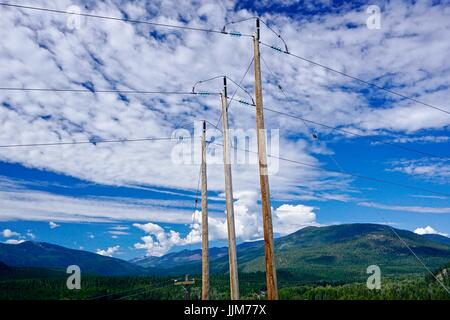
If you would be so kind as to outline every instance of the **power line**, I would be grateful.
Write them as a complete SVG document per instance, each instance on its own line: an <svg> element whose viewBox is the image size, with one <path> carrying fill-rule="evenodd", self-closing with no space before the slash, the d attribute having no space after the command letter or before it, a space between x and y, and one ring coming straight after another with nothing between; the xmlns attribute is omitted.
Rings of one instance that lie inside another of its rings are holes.
<svg viewBox="0 0 450 320"><path fill-rule="evenodd" d="M260 55L261 59L267 68L274 78L276 78L276 76L275 74L266 62L261 53ZM313 133L310 131L312 131L310 127L308 126L307 122L302 119L301 119L304 125L309 133ZM288 101L289 99L281 86L281 85L278 84L277 87L283 94Z"/></svg>
<svg viewBox="0 0 450 320"><path fill-rule="evenodd" d="M32 88L10 87L0 87L0 91L22 91L53 92L62 92L85 93L106 93L129 94L159 94L182 95L198 95L202 96L209 95L219 95L219 93L211 92L198 92L176 91L156 91L134 90L114 90L104 89L98 90L92 89L81 89L59 88Z"/></svg>
<svg viewBox="0 0 450 320"><path fill-rule="evenodd" d="M419 100L415 98L411 97L405 95L384 87L376 84L348 74L330 67L298 55L262 42L260 44L267 47L279 52L284 53L291 56L309 63L314 65L336 73L351 79L386 92L414 102L422 105L445 113L450 115L450 111L444 109Z"/></svg>
<svg viewBox="0 0 450 320"><path fill-rule="evenodd" d="M359 178L377 182L382 183L389 184L411 189L423 191L436 194L450 196L450 194L446 194L423 188L411 186L381 179L357 174L349 173L345 171L341 168L341 172L334 170L327 170L329 171L346 175ZM406 242L398 233L394 228L388 225L389 228L393 233L410 252L419 262L423 266L427 272L431 274L438 283L446 292L450 294L450 290L438 278L429 268L423 261ZM320 168L319 166L306 163L289 159L278 157L268 154L267 156L271 158L275 158L280 160L289 162L309 167ZM247 149L237 148L232 146L233 149L247 152L257 154L259 153ZM221 145L220 143L216 143L214 144ZM336 164L340 167L337 161ZM382 217L383 221L385 219Z"/></svg>
<svg viewBox="0 0 450 320"><path fill-rule="evenodd" d="M264 110L284 116L303 121L303 123L308 123L323 127L331 130L341 132L345 134L351 135L362 138L366 138L378 143L386 145L407 151L427 156L436 158L440 158L447 159L448 156L434 154L429 152L423 151L416 149L404 146L394 143L375 138L371 136L366 135L357 133L344 129L325 124L315 121L296 115L274 109L268 107L264 107ZM255 107L255 105L246 102L241 100L236 100L241 103L248 106Z"/></svg>
<svg viewBox="0 0 450 320"><path fill-rule="evenodd" d="M4 3L0 3L1 6L11 7L23 9L48 12L62 14L81 16L85 17L126 22L136 24L142 24L163 27L196 31L219 34L228 34L234 36L240 36L251 37L251 35L238 33L234 32L225 32L218 30L196 27L191 27L164 23L150 22L152 21L135 20L126 18L122 18L100 15L81 13L72 12L54 9L39 7L29 6L14 4Z"/></svg>
<svg viewBox="0 0 450 320"><path fill-rule="evenodd" d="M156 290L162 289L162 287L157 287L155 288L150 288L152 289L146 288L142 288L139 290L135 290L138 291L118 298L116 299L118 300L124 300L128 298L143 294L148 293L154 292ZM157 282L157 285L167 284L171 281L169 280L164 280ZM154 283L153 285L155 285Z"/></svg>
<svg viewBox="0 0 450 320"><path fill-rule="evenodd" d="M220 75L218 76L212 77L208 79L204 80L197 81L194 85L192 89L192 93L198 94L196 93L201 93L201 91L199 92L196 91L196 87L200 84L221 78L225 78L233 83L246 94L248 95L248 97L252 100L253 104L254 102L252 95L241 85L229 77L227 76ZM232 100L234 99L229 99Z"/></svg>
<svg viewBox="0 0 450 320"><path fill-rule="evenodd" d="M302 120L303 123L306 129L311 135L314 140L318 140L319 139L317 134L309 127L306 121ZM328 156L340 171L344 172L343 168L332 154L328 154ZM272 75L274 78L275 74L266 62L262 55L260 53L260 56L262 60L266 67ZM289 99L287 95L283 89L281 85L278 84L277 87L283 94L288 101Z"/></svg>
<svg viewBox="0 0 450 320"><path fill-rule="evenodd" d="M400 235L395 228L394 228L388 223L386 221L382 215L381 212L376 211L380 218L385 222L387 226L391 231L399 240L419 262L423 267L437 282L448 294L450 294L450 290L430 269L423 261L414 251Z"/></svg>
<svg viewBox="0 0 450 320"><path fill-rule="evenodd" d="M450 294L450 290L445 286L443 282L439 280L436 276L428 267L423 261L399 234L393 227L388 224L387 225L391 231L409 251L419 262L423 266L427 272L433 276L434 278L441 286L446 292ZM342 173L346 173L342 167L331 154L330 157L335 163ZM275 77L275 74L268 65L265 60L261 54L261 58L266 66L270 73ZM278 84L277 87L283 94L288 101L290 101L287 95L283 89L281 85ZM304 119L301 119L309 132L311 130ZM384 217L377 211L380 217L385 221ZM416 150L413 151L417 152ZM421 153L423 152L418 151Z"/></svg>
<svg viewBox="0 0 450 320"><path fill-rule="evenodd" d="M88 300L96 300L108 297L112 297L112 296L128 294L130 296L134 295L134 293L138 292L142 292L148 289L144 286L145 287L140 287L112 293L100 295L99 296L89 297ZM151 286L160 285L166 282L169 282L169 280L163 279L165 280L161 280L150 283ZM118 297L118 299L122 299L128 297L128 296L121 296L123 297ZM150 290L153 290L158 288L154 288Z"/></svg>
<svg viewBox="0 0 450 320"><path fill-rule="evenodd" d="M351 135L362 138L366 138L376 142L382 144L390 146L407 151L436 158L449 158L442 155L438 155L428 152L419 150L394 143L387 141L382 140L366 135L357 133L340 128L339 127L335 127L321 123L295 115L284 112L277 110L265 107L264 109L271 112L279 114L285 116L300 120L316 125L333 130L341 132L345 134Z"/></svg>
<svg viewBox="0 0 450 320"><path fill-rule="evenodd" d="M346 175L362 179L381 183L388 184L404 188L413 190L426 192L434 194L439 195L450 197L450 194L435 191L428 189L399 183L378 178L363 175L354 173L342 172L337 170L327 169L327 171ZM279 157L274 156L269 154L268 157L275 158L280 160L297 164L304 166L320 169L322 167L315 165L285 158Z"/></svg>
<svg viewBox="0 0 450 320"><path fill-rule="evenodd" d="M154 138L128 139L108 140L104 140L100 139L98 140L94 139L90 141L72 141L62 142L40 143L24 144L20 144L0 145L0 148L7 148L28 147L41 147L50 146L71 145L75 145L90 144L95 145L99 144L116 143L136 142L153 141L162 141L179 140L196 139L192 137L156 137Z"/></svg>
<svg viewBox="0 0 450 320"><path fill-rule="evenodd" d="M242 84L245 78L252 66L254 61L254 60L253 56L243 76L237 85L237 87L232 96L230 100L230 104L229 102L227 106L227 110L229 109L231 104L234 100L234 98L237 92L242 86ZM223 112L221 111L220 115L217 121L216 128L218 127L221 121ZM234 80L233 83L235 83Z"/></svg>
<svg viewBox="0 0 450 320"><path fill-rule="evenodd" d="M98 296L96 296L88 298L88 300L98 300L100 299L109 297L117 295L126 294L128 293L142 290L144 288L132 288L134 289L125 290L127 291L115 292Z"/></svg>
<svg viewBox="0 0 450 320"><path fill-rule="evenodd" d="M429 193L443 196L450 197L450 194L445 193L419 187L417 187L396 182L359 174L355 173L344 172L336 170L330 169L326 169L327 171L357 178L370 181L392 185L400 187L417 191L421 191ZM313 164L281 157L276 156L271 154L267 154L267 157L277 159L283 161L292 163L297 164L301 166L313 168L318 169L324 169L317 165ZM238 148L234 146L230 147L236 150L256 154L258 154L258 152L247 149L242 148ZM217 145L224 146L220 143L212 142Z"/></svg>
<svg viewBox="0 0 450 320"><path fill-rule="evenodd" d="M68 89L46 88L30 88L8 87L0 87L0 91L32 91L55 92L91 93L106 93L129 94L160 94L183 95L197 95L201 96L216 95L221 94L214 92L201 92L165 91L150 91L128 90L100 90L78 89ZM360 134L336 127L334 127L295 115L265 107L264 110L303 121L306 127L309 128L306 123L309 123L347 134L363 138L367 138L382 144L388 145L397 148L416 153L437 158L446 158L445 156L441 156L427 152L422 151L412 148L374 138L366 135ZM230 101L236 101L244 104L244 101L232 98L229 98ZM218 126L220 118L216 126L208 121L206 121L219 130ZM289 99L283 89L279 88L288 100ZM263 58L263 62L267 65ZM227 77L229 79L234 83L234 81ZM214 77L214 79L218 78L219 77ZM250 104L248 105L255 106ZM205 81L201 81L200 83Z"/></svg>

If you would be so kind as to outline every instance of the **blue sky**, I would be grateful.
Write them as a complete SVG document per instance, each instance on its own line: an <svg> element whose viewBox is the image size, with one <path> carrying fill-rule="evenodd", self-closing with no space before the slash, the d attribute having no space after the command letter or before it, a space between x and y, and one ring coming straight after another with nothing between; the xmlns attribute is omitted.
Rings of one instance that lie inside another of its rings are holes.
<svg viewBox="0 0 450 320"><path fill-rule="evenodd" d="M310 168L279 160L279 170L270 176L275 233L280 237L303 227L358 222L388 223L395 227L418 232L450 234L449 161L449 114L374 89L269 49L262 48L263 58L271 67L263 66L264 106L367 136L359 138L315 125L309 126L320 138L314 141L302 121L269 112L265 113L267 129L279 129L279 156L314 165ZM182 143L175 141L146 141L129 143L0 148L0 241L14 243L27 240L44 241L128 259L145 255L160 255L173 250L199 248L200 215L194 214L199 168L199 163L178 163L174 158ZM450 31L450 7L448 2L381 2L381 28L373 31L366 26L368 3L359 2L349 6L342 2L281 0L238 3L231 1L139 2L105 1L97 3L77 1L31 1L26 4L63 10L75 5L83 12L111 16L126 15L133 19L219 29L227 22L259 15L282 34L292 52L449 111L450 66L447 58L450 42L445 35ZM195 82L218 75L226 75L238 82L252 59L252 43L248 39L85 18L74 29L66 16L1 6L0 43L0 87L190 91ZM26 92L2 90L0 94L0 145L144 138L195 135L194 122L204 118L215 124L221 112L217 96L191 96L45 92ZM240 241L261 239L262 233L256 164L239 163L233 166L237 236ZM226 231L223 188L223 168L219 146L209 145L216 153L208 168L208 184L210 192L210 224L212 245L226 245ZM235 102L230 108L230 128L246 130L254 129L254 109ZM340 170L405 185L409 188L338 174ZM231 27L245 34L254 32L253 23L249 21ZM263 42L279 46L279 42L269 30L263 29ZM201 89L216 92L222 89L219 81L201 84ZM244 88L253 94L253 70L242 81ZM382 144L378 140L438 156L433 157ZM245 93L238 90L237 98L249 100ZM282 86L290 100L279 91L277 85Z"/></svg>

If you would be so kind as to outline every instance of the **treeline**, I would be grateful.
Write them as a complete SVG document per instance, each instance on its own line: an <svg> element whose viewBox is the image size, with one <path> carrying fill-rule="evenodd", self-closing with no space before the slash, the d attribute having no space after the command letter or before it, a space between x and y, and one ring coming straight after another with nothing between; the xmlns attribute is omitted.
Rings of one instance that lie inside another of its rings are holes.
<svg viewBox="0 0 450 320"><path fill-rule="evenodd" d="M184 292L182 288L174 285L174 277L149 277L145 276L121 277L107 277L83 276L81 282L81 290L68 290L66 286L66 277L57 276L48 278L0 279L0 300L81 300L94 299L116 300L120 299L139 300L165 300L184 299ZM369 300L380 299L384 300L397 299L415 300L424 299L450 299L449 294L431 277L411 276L400 278L383 279L381 290L369 290L364 283L337 284L333 283L298 284L290 282L289 274L279 272L280 299L303 300L333 300L346 299ZM259 272L250 274L244 273L240 275L240 289L242 299L265 299L265 273ZM211 275L211 290L210 298L214 300L229 299L229 278L227 274ZM196 283L191 289L191 300L200 299L201 279L194 276ZM445 286L450 287L450 282L448 276L442 280Z"/></svg>
<svg viewBox="0 0 450 320"><path fill-rule="evenodd" d="M422 278L417 277L412 279L392 279L383 281L380 290L369 290L365 283L357 283L333 286L329 285L323 286L315 286L311 285L280 288L280 298L291 300L450 300L450 295L443 287L435 282L429 282ZM445 286L449 287L448 280Z"/></svg>

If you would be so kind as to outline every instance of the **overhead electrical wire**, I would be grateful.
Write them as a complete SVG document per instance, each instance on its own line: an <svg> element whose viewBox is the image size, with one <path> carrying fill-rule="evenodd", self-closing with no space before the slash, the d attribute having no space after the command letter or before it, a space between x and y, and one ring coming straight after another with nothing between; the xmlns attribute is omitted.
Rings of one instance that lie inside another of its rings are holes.
<svg viewBox="0 0 450 320"><path fill-rule="evenodd" d="M354 177L360 179L386 184L392 185L400 187L417 191L421 191L441 196L450 197L450 194L436 191L428 189L400 183L393 181L386 180L379 178L363 175L355 173L345 172L340 171L331 169L325 169L329 172L335 173L348 176ZM267 158L272 158L306 167L318 169L324 169L318 165L300 161L286 158L277 156L271 154L267 154ZM236 150L254 154L258 154L258 152L243 148L238 148L232 145L231 148ZM223 144L216 142L211 142L219 146L223 146Z"/></svg>
<svg viewBox="0 0 450 320"><path fill-rule="evenodd" d="M408 250L422 266L437 282L448 294L450 294L450 290L430 269L423 261L407 243L399 234L393 227L388 224L387 225L390 230ZM330 157L342 173L346 173L342 167L332 155L329 155ZM275 74L268 65L261 54L261 58L266 67L272 75L275 78ZM287 95L283 89L281 85L278 84L277 87L283 94L288 101L291 101ZM307 130L310 131L309 127L304 119L302 120ZM382 216L381 212L375 211L381 218L381 219L385 221L384 217ZM418 152L423 154L423 152L415 150L406 150L411 151ZM396 146L395 144L392 145Z"/></svg>
<svg viewBox="0 0 450 320"><path fill-rule="evenodd" d="M334 127L330 125L325 124L309 119L293 114L285 112L268 107L263 107L264 110L284 116L303 121L304 122L323 127L328 129L357 137L369 139L377 143L386 145L407 151L435 158L448 159L450 156L440 155L416 149L409 147L403 146L399 144L387 141L382 140L371 136L358 133L354 132L338 127ZM255 105L241 100L235 100L238 102L247 106L256 107Z"/></svg>
<svg viewBox="0 0 450 320"><path fill-rule="evenodd" d="M115 292L114 292L107 294L100 295L92 297L89 297L88 300L98 300L102 299L119 295L120 297L116 298L119 299L125 299L123 298L134 296L134 295L145 291L150 289L146 287L138 287L140 288L136 288ZM148 284L154 286L163 284L170 281L165 279L164 279L162 280L156 281ZM149 290L154 290L159 288L161 287L156 287L158 288L153 288Z"/></svg>
<svg viewBox="0 0 450 320"><path fill-rule="evenodd" d="M158 287L150 288L142 288L136 292L127 294L127 295L117 298L117 300L126 300L126 299L140 295L144 295L155 291L157 290L161 290L162 289L161 285L166 284L168 285L172 282L169 280L162 280L160 281L159 281L155 284L159 285Z"/></svg>
<svg viewBox="0 0 450 320"><path fill-rule="evenodd" d="M213 77L212 77L208 79L204 80L197 81L194 85L192 89L192 93L195 94L200 94L202 91L197 92L196 89L198 85L204 83L221 78L225 78L230 81L234 84L246 94L254 104L254 100L252 96L242 85L231 78L227 76L221 75ZM229 100L233 100L233 98L228 98ZM220 93L216 93L219 94L220 96Z"/></svg>
<svg viewBox="0 0 450 320"><path fill-rule="evenodd" d="M433 109L450 115L450 111L440 107L435 106L412 97L410 97L395 91L376 84L351 75L333 68L314 61L310 59L301 56L265 43L264 42L260 42L261 45L265 46L274 50L307 62L313 65L318 66L327 70L341 75L364 84L378 89L386 92L390 94L395 95L404 99L412 101L419 104Z"/></svg>
<svg viewBox="0 0 450 320"><path fill-rule="evenodd" d="M221 93L209 92L199 92L177 91L157 91L149 90L151 91L143 90L124 90L102 89L99 90L95 89L82 89L60 88L38 88L16 87L0 87L0 91L17 91L34 92L32 91L41 92L58 92L81 93L106 93L129 94L157 94L180 95L218 95Z"/></svg>
<svg viewBox="0 0 450 320"><path fill-rule="evenodd" d="M214 95L218 95L221 93L211 92L202 92L164 91L117 90L100 90L78 89L39 88L0 87L0 91L32 91L55 92L91 93L106 93L129 94L153 94L188 95L197 95L201 96ZM301 120L309 129L310 127L305 123L308 123L350 135L362 138L366 138L379 143L407 151L431 157L440 158L447 158L449 157L419 150L376 138L337 127L331 126L296 115L264 106L264 110L284 116L299 120ZM227 98L231 101L235 101L255 107L254 103L247 103L241 99ZM220 131L222 130L218 126L220 119L216 125L215 125L208 121L206 121ZM288 100L289 98L282 88L278 87ZM226 78L235 83L235 82L228 77ZM205 82L203 80L197 83ZM223 76L213 77L218 78Z"/></svg>
<svg viewBox="0 0 450 320"><path fill-rule="evenodd" d="M307 129L312 135L314 139L317 139L318 137L311 129L308 123L316 125L346 134L355 136L361 138L366 138L381 144L387 145L393 147L407 151L431 157L438 158L450 158L448 157L439 155L404 146L394 143L375 138L371 136L366 135L357 133L344 129L337 127L335 127L314 121L294 114L281 111L270 108L264 107L263 109L273 113L277 113L277 114L295 119L301 120ZM293 104L283 88L280 84L277 84L277 87L280 91L285 97L292 106ZM273 77L277 77L271 69L261 54L261 58L266 67L272 75Z"/></svg>
<svg viewBox="0 0 450 320"><path fill-rule="evenodd" d="M228 23L220 30L184 26L153 22L149 21L133 20L132 19L73 12L37 7L5 3L0 3L1 6L63 14L127 22L130 23L151 25L155 26L213 33L252 37L251 35L225 31L227 25L245 21L256 17L247 18L240 21ZM293 53L289 52L286 43L279 33L275 32L268 24L260 20L266 27L277 35L283 42L285 46L285 50L273 46L260 41L260 44L270 48L327 70L341 75L386 92L436 110L449 114L450 112L444 109L405 95L376 84L351 75ZM164 92L120 90L100 90L66 89L26 88L0 88L3 91L41 91L64 92L115 93L134 94L134 93L147 94L157 93L166 94L196 94L194 91L189 93L185 92ZM0 145L0 148L65 145L86 144L114 143L165 140L180 140L180 138L174 138L154 138L134 139L79 141L50 143L30 144ZM423 188L407 185L372 177L340 171L328 170L328 171L377 182L394 185L405 188L412 189L445 196L450 196L450 194L438 192ZM331 129L358 136L365 137L365 136L348 131L321 124L301 117L295 116L268 108L263 109L285 115L302 120L306 127L307 122L327 127ZM408 248L411 252L445 289L449 294L450 292L439 280L399 235L393 230L397 236ZM277 159L309 167L320 168L319 166L298 161L274 156L269 154L268 157ZM401 146L380 140L380 143L387 144L411 151L436 157L432 154ZM227 106L228 109L239 87L249 70L253 62L253 58L251 63ZM231 146L234 149L257 154L258 153L245 149L241 149ZM287 97L283 89L279 86L280 91ZM221 115L215 128L220 124ZM196 198L196 205L197 207L198 198Z"/></svg>
<svg viewBox="0 0 450 320"><path fill-rule="evenodd" d="M162 27L182 29L205 32L209 33L226 34L250 37L253 37L253 35L230 32L228 32L224 29L220 30L209 29L203 28L182 26L148 21L137 20L99 15L72 12L47 8L38 7L15 4L5 3L1 2L0 5L7 7L13 7L21 9L33 10L49 12L62 14L83 16L87 17L104 19L127 22L132 23L152 25ZM275 32L272 27L271 29L267 23L260 19L260 21L280 38L286 46L284 50L269 44L260 41L260 44L277 51L291 56L309 63L323 68L349 78L392 94L428 107L446 113L450 115L450 111L444 109L405 95L384 87L338 70L290 52L287 48L286 43L279 33ZM258 17L250 17L239 22L241 22Z"/></svg>
<svg viewBox="0 0 450 320"><path fill-rule="evenodd" d="M310 134L314 141L319 140L319 136L310 128L306 121L303 120L302 122L304 125L306 129ZM342 166L337 160L333 154L329 153L327 155L336 166L341 172L345 172ZM266 67L272 75L274 77L276 77L275 74L269 66L262 55L260 53L260 57ZM277 87L283 94L285 98L289 100L281 85L278 84Z"/></svg>
<svg viewBox="0 0 450 320"><path fill-rule="evenodd" d="M108 16L92 14L84 13L80 13L61 10L39 7L25 5L13 4L1 2L0 4L1 6L18 8L18 9L22 9L40 11L54 13L79 16L91 18L95 18L109 20L126 22L136 24L142 24L168 28L181 29L193 31L197 31L209 33L222 34L228 34L232 36L238 36L251 37L251 35L234 32L225 32L218 30L197 27L193 27L163 23L154 22L150 21L138 20Z"/></svg>
<svg viewBox="0 0 450 320"><path fill-rule="evenodd" d="M397 186L414 190L417 190L440 195L450 196L450 194L446 194L423 188L398 183L377 178L350 173L343 171L327 170L329 171L358 178ZM399 240L419 262L423 267L438 283L448 294L450 294L450 290L430 269L423 261L406 242L398 233L393 227L388 225L391 231ZM268 154L267 157L298 164L302 166L314 167L319 169L319 166L306 163L299 161L284 158L275 156ZM232 149L248 152L248 153L259 154L257 152L242 148L238 148L231 146ZM221 145L219 142L214 144ZM379 213L380 217L382 215Z"/></svg>
<svg viewBox="0 0 450 320"><path fill-rule="evenodd" d="M228 108L229 110L231 104L234 100L235 95L236 95L239 88L242 88L242 84L250 69L253 64L254 60L253 56L243 76L237 85L237 87L232 96L229 103L228 102L226 107L228 111ZM218 119L215 127L218 127L220 123L222 118L223 113L222 110ZM234 80L233 82L235 83Z"/></svg>
<svg viewBox="0 0 450 320"><path fill-rule="evenodd" d="M50 146L73 145L79 145L88 144L95 145L99 144L120 143L138 142L153 141L168 141L172 140L172 141L176 140L181 141L191 139L196 139L192 137L156 137L154 138L127 139L108 140L98 139L82 141L74 141L42 143L18 144L0 145L0 148L9 148L32 147L43 147Z"/></svg>
<svg viewBox="0 0 450 320"><path fill-rule="evenodd" d="M450 290L443 282L424 262L408 244L400 235L395 228L394 228L389 224L381 213L377 210L375 210L379 217L384 221L387 226L391 231L398 239L408 250L431 276L432 276L439 285L450 295Z"/></svg>

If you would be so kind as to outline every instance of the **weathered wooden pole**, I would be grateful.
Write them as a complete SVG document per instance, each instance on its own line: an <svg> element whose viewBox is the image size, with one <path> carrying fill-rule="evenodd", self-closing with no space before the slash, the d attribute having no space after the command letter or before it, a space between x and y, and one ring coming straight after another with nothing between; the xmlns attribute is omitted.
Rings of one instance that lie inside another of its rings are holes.
<svg viewBox="0 0 450 320"><path fill-rule="evenodd" d="M260 52L259 39L260 41L260 22L257 18L257 32L253 35L254 53L254 65L256 105L256 121L260 180L262 213L264 232L265 254L266 281L267 289L267 296L269 300L278 300L278 294L274 247L273 230L268 173L265 130L263 111L263 103L261 77Z"/></svg>
<svg viewBox="0 0 450 320"><path fill-rule="evenodd" d="M202 147L201 177L201 182L202 186L201 190L202 210L202 300L209 300L209 285L210 287L209 278L209 248L208 225L208 213L207 190L207 176L206 153L206 122L203 120Z"/></svg>
<svg viewBox="0 0 450 320"><path fill-rule="evenodd" d="M223 139L224 139L223 148L225 184L226 204L228 235L229 273L230 271L230 292L231 300L239 300L239 290L238 271L236 245L235 224L234 214L232 181L230 147L228 121L227 84L226 77L224 77L224 90L221 95L222 111Z"/></svg>

